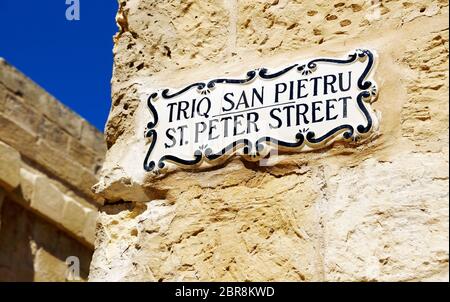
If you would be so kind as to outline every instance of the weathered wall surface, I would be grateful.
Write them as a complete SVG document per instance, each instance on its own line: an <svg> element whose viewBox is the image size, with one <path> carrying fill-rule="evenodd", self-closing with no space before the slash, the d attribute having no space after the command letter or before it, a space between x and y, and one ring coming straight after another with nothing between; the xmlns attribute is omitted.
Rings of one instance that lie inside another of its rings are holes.
<svg viewBox="0 0 450 302"><path fill-rule="evenodd" d="M244 1L159 1L129 0L121 2L117 18L121 31L116 35L112 109L106 131L109 149L96 191L109 202L102 208L90 276L90 280L253 280L314 280L391 281L448 280L449 237L448 202L448 1ZM220 167L206 171L178 171L151 181L141 167L147 144L143 134L150 115L144 104L148 88L178 87L210 78L241 75L257 67L276 67L300 59L319 56L341 56L358 47L374 49L379 55L375 76L379 89L379 99L371 106L381 114L380 132L370 143L354 147L341 143L319 151L286 156L274 167L259 167L236 158Z"/></svg>
<svg viewBox="0 0 450 302"><path fill-rule="evenodd" d="M81 277L86 279L94 244L95 224L101 200L96 200L91 190L92 185L97 181L97 173L104 156L105 148L102 134L80 117L71 111L6 62L0 59L0 225L0 281L64 281L67 268L65 261L68 256L77 256L80 260Z"/></svg>

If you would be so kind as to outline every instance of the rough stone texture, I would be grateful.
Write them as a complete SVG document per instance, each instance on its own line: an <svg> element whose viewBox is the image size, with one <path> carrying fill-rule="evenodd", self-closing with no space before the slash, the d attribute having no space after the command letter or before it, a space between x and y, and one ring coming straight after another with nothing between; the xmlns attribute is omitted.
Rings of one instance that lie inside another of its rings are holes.
<svg viewBox="0 0 450 302"><path fill-rule="evenodd" d="M6 62L0 58L0 187L2 207L0 203L0 281L64 281L68 267L65 262L67 256L77 256L80 260L82 278L86 279L94 244L94 237L98 207L102 200L94 198L91 187L97 180L97 173L105 152L105 145L101 133L67 108Z"/></svg>
<svg viewBox="0 0 450 302"><path fill-rule="evenodd" d="M117 20L120 29L115 39L115 62L112 86L113 103L106 131L108 151L96 192L109 202L102 208L90 276L90 280L144 280L161 281L184 280L209 280L378 281L409 281L448 280L449 237L448 180L448 1L438 1L265 1L169 1L121 0ZM143 134L150 115L145 107L146 93L150 88L179 87L197 81L227 75L240 75L256 67L276 67L301 59L318 56L340 56L360 46L375 50L379 57L375 78L379 87L379 99L371 106L381 114L381 132L369 143L354 147L341 143L319 151L285 156L273 167L259 167L236 158L221 166L207 171L179 171L150 181L141 166L147 146Z"/></svg>

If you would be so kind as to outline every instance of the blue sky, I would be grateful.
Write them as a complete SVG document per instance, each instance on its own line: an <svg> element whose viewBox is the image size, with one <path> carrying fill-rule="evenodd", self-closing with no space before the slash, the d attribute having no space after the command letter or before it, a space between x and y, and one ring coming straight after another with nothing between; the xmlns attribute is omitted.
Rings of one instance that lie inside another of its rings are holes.
<svg viewBox="0 0 450 302"><path fill-rule="evenodd" d="M116 0L80 0L80 21L66 21L66 0L0 0L0 27L2 31L0 42L0 57L4 58L58 99L87 120L99 129L103 130L110 107L110 82L112 71L112 36L116 33L115 16L118 4Z"/></svg>

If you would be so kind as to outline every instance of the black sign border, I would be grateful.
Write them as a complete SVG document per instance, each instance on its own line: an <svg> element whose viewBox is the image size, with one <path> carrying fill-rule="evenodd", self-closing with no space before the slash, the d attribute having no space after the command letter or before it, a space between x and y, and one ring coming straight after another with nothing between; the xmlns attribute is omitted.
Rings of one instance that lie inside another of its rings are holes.
<svg viewBox="0 0 450 302"><path fill-rule="evenodd" d="M341 132L344 139L355 141L359 139L361 135L367 134L371 129L373 125L373 121L365 104L377 97L377 87L375 82L366 79L374 66L374 55L369 49L358 49L349 54L347 59L319 58L314 59L305 64L300 65L297 63L274 73L269 73L268 69L264 68L248 71L245 79L237 79L219 78L211 80L208 83L200 82L189 85L173 93L168 89L152 93L148 98L147 105L154 119L148 123L145 133L145 137L151 139L150 146L144 160L143 166L145 171L157 174L166 166L165 162L172 162L179 165L190 167L198 165L205 159L210 162L222 159L226 155L239 148L243 148L243 154L255 158L260 157L260 153L264 147L263 143L270 143L288 149L298 150L306 143L314 145L323 143ZM286 73L295 68L303 75L311 74L317 69L317 65L321 63L342 64L350 64L358 60L367 60L367 65L359 78L357 83L358 87L361 91L357 97L357 102L358 106L366 118L368 124L356 126L357 133L352 125L344 124L334 128L317 139L314 132L307 129L301 129L295 136L296 142L288 142L280 140L267 136L258 139L254 145L247 139L240 139L230 144L217 153L213 153L211 149L206 146L202 146L194 152L194 158L189 160L183 159L173 155L163 155L159 160L157 165L153 160L149 162L150 155L156 143L158 136L156 129L159 119L158 114L152 102L158 98L169 99L173 98L195 87L202 94L206 94L218 84L244 84L253 80L258 76L263 79L274 79Z"/></svg>

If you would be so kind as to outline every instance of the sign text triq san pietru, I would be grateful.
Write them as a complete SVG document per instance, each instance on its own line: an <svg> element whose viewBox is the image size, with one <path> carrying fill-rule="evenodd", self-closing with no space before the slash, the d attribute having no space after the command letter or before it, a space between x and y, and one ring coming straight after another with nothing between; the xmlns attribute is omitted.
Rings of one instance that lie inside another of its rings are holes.
<svg viewBox="0 0 450 302"><path fill-rule="evenodd" d="M351 95L333 98L327 98L329 94L343 93L350 90L352 74L349 70L345 76L342 72L337 75L331 74L316 77L299 79L294 81L269 83L257 88L244 88L236 92L226 92L223 96L223 102L219 114L211 116L212 100L207 96L193 99L189 101L182 100L168 103L169 111L169 122L188 120L192 118L201 117L208 119L208 121L199 121L194 124L194 129L188 129L188 124L181 125L176 128L171 127L166 130L166 135L171 142L165 143L166 149L190 143L184 139L189 131L193 131L194 143L213 140L255 132L259 132L259 111L268 108L270 119L265 121L271 129L277 129L283 127L296 127L333 120L340 118L347 118L348 101L352 99ZM309 102L308 100L323 95L324 99ZM269 96L264 93L268 90L274 93Z"/></svg>
<svg viewBox="0 0 450 302"><path fill-rule="evenodd" d="M318 58L302 63L296 63L276 71L270 71L264 68L250 71L243 78L220 78L192 84L180 89L162 89L150 94L147 104L152 116L146 132L150 145L144 161L144 169L158 173L171 166L191 167L215 165L236 154L250 160L266 157L270 150L293 151L309 150L321 147L338 139L355 140L368 135L377 125L376 116L370 107L370 102L374 100L377 92L375 82L369 77L374 65L375 54L368 50L356 50L343 59Z"/></svg>

